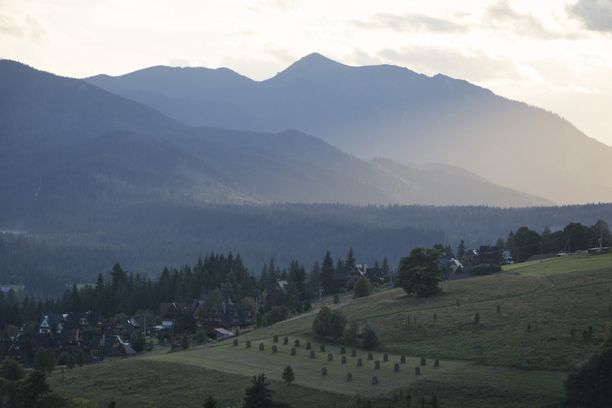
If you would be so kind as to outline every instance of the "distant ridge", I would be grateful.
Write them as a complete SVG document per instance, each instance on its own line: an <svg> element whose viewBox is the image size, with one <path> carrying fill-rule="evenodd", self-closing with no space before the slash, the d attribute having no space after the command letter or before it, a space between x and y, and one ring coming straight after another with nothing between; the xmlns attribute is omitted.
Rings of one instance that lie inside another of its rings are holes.
<svg viewBox="0 0 612 408"><path fill-rule="evenodd" d="M462 167L495 183L563 204L612 201L612 180L598 176L612 171L612 148L589 138L565 120L550 112L497 96L488 90L441 74L430 77L393 65L349 66L336 62L316 52L297 61L273 77L263 81L253 81L232 72L223 81L214 82L217 72L213 70L196 70L196 75L182 69L158 70L150 77L138 72L117 77L93 77L86 80L110 91L151 106L171 117L188 124L273 132L289 129L297 129L316 136L349 153L364 158L385 157L404 164L436 162Z"/></svg>

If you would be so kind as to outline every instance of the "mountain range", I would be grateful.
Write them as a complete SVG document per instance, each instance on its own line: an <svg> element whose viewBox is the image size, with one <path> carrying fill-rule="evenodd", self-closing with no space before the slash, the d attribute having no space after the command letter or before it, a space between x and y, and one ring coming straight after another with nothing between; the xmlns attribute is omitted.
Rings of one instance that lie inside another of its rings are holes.
<svg viewBox="0 0 612 408"><path fill-rule="evenodd" d="M1 61L0 66L0 121L2 128L0 163L0 186L9 198L2 204L8 214L17 210L84 206L104 202L136 202L161 200L178 203L245 203L260 204L280 202L373 204L484 204L496 206L525 206L546 204L547 200L497 185L463 169L440 164L414 165L398 164L388 159L366 160L350 155L317 138L298 131L286 130L274 133L190 126L168 117L153 108L107 91L82 80L59 77L10 61ZM208 86L232 86L212 80Z"/></svg>
<svg viewBox="0 0 612 408"><path fill-rule="evenodd" d="M400 67L388 65L355 67L342 64L315 53L304 57L270 79L255 81L227 69L152 67L116 77L100 75L84 79L89 83L154 108L174 119L192 126L208 126L266 132L279 132L286 129L297 129L320 138L328 143L362 159L382 157L407 165L438 163L460 167L493 183L561 204L612 201L612 180L603 176L612 170L612 148L588 137L564 119L550 112L498 96L486 89L444 75L426 76Z"/></svg>

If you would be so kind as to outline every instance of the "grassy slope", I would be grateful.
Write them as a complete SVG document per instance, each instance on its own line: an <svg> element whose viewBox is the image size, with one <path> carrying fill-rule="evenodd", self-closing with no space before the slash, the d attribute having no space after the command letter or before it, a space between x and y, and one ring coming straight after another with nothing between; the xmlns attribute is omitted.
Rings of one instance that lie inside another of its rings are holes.
<svg viewBox="0 0 612 408"><path fill-rule="evenodd" d="M562 382L565 372L597 351L603 322L611 317L608 308L612 298L612 255L594 257L575 257L559 258L506 267L504 273L460 281L445 282L443 295L428 299L411 299L398 289L379 292L368 298L344 301L339 306L350 319L369 324L376 329L383 343L375 358L381 359L381 350L391 351L390 363L384 363L380 371L374 371L361 350L364 366L358 369L350 356L347 366L341 365L337 347L327 347L335 354L333 363L325 362L309 333L313 314L303 316L248 334L254 346L246 350L243 337L237 349L228 343L171 354L164 352L146 354L139 358L88 367L66 384L59 383L57 374L53 380L60 391L78 395L82 386L95 399L102 402L116 394L116 399L134 407L165 406L165 401L181 401L182 406L194 406L208 391L217 396L226 395L228 404L238 402L249 375L265 370L273 380L278 381L283 367L290 363L296 371L296 385L288 387L275 383L278 398L291 403L294 407L327 406L350 406L349 399L339 393L384 394L375 406L406 406L388 399L393 395L408 389L415 395L437 393L443 407L526 407L558 402L562 397ZM303 340L297 357L289 357L289 346L281 346L277 356L270 353L272 334L286 335ZM442 368L425 367L421 377L415 379L413 370L419 356L442 359ZM392 373L392 363L398 360L398 352L412 356L399 373ZM308 358L303 348L306 340L312 341L318 357L315 361ZM581 331L591 325L595 330L595 340L582 341ZM318 372L323 365L329 366L329 375L323 379ZM379 375L380 384L374 387L369 384L373 374ZM346 384L345 378L349 369L356 379ZM267 350L260 352L257 347L259 341L264 341ZM473 324L474 313L480 313L480 325ZM318 392L309 392L305 385L316 388ZM576 329L575 339L570 334L572 326ZM498 304L502 308L499 315L496 310Z"/></svg>

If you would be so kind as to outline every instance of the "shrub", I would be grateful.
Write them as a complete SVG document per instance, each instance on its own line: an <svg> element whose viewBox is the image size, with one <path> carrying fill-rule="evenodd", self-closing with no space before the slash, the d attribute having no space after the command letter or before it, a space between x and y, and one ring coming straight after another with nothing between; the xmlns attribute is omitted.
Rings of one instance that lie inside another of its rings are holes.
<svg viewBox="0 0 612 408"><path fill-rule="evenodd" d="M608 407L612 407L612 387L609 386L612 382L612 349L607 349L602 354L594 356L591 360L580 368L577 372L570 374L565 383L565 389L568 405L574 407L578 406L587 408Z"/></svg>
<svg viewBox="0 0 612 408"><path fill-rule="evenodd" d="M189 338L185 335L181 338L181 341L180 345L183 350L188 349L190 345Z"/></svg>
<svg viewBox="0 0 612 408"><path fill-rule="evenodd" d="M371 349L375 348L378 344L378 338L375 332L372 328L366 326L362 331L362 344L363 348L367 349Z"/></svg>
<svg viewBox="0 0 612 408"><path fill-rule="evenodd" d="M312 326L312 330L315 335L320 338L324 338L331 337L335 339L340 339L343 335L347 320L341 312L337 310L331 311L328 307L322 307L314 321Z"/></svg>
<svg viewBox="0 0 612 408"><path fill-rule="evenodd" d="M424 297L434 295L439 292L439 283L445 279L447 275L447 271L440 267L439 260L441 254L439 250L433 249L416 248L412 250L409 256L405 257L400 260L398 285L402 287L407 294L413 294L420 297Z"/></svg>
<svg viewBox="0 0 612 408"><path fill-rule="evenodd" d="M343 335L343 342L348 345L353 345L357 344L358 336L358 326L356 322L350 322L345 328Z"/></svg>
<svg viewBox="0 0 612 408"><path fill-rule="evenodd" d="M10 381L17 381L21 379L25 376L25 371L21 365L15 360L11 358L5 358L2 363L0 367L0 377L4 378Z"/></svg>
<svg viewBox="0 0 612 408"><path fill-rule="evenodd" d="M288 386L295 380L295 375L293 370L291 366L286 366L283 372L282 377Z"/></svg>
<svg viewBox="0 0 612 408"><path fill-rule="evenodd" d="M354 287L353 298L358 298L370 296L372 293L372 286L368 279L367 278L362 276L357 281Z"/></svg>
<svg viewBox="0 0 612 408"><path fill-rule="evenodd" d="M327 367L322 367L321 370L321 374L322 376L326 376L327 374Z"/></svg>

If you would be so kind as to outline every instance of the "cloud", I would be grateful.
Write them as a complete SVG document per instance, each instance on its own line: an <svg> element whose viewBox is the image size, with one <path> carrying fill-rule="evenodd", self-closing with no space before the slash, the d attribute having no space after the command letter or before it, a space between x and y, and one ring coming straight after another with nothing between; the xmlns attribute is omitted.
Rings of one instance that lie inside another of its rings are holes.
<svg viewBox="0 0 612 408"><path fill-rule="evenodd" d="M468 31L468 27L449 20L439 18L421 14L401 14L379 13L372 16L367 20L359 20L353 21L354 25L361 28L374 29L390 29L397 32L418 31L438 32L443 33Z"/></svg>
<svg viewBox="0 0 612 408"><path fill-rule="evenodd" d="M28 36L34 39L39 39L47 35L41 24L37 20L30 16L25 16L22 22L5 15L0 15L0 34L17 37L23 37Z"/></svg>
<svg viewBox="0 0 612 408"><path fill-rule="evenodd" d="M502 0L497 3L486 10L485 17L494 27L510 29L515 33L519 35L527 36L544 39L565 38L572 36L565 33L559 33L548 30L541 22L538 18L530 14L525 14L517 12L509 5L507 1Z"/></svg>
<svg viewBox="0 0 612 408"><path fill-rule="evenodd" d="M8 16L0 15L0 33L7 35L20 37L24 35L24 31L15 21L15 20Z"/></svg>
<svg viewBox="0 0 612 408"><path fill-rule="evenodd" d="M523 78L513 61L507 58L499 58L491 56L479 50L465 50L464 54L450 48L417 46L399 49L399 50L387 48L377 52L377 56L392 63L404 66L417 71L429 74L442 73L458 78L474 81L509 80L518 80Z"/></svg>
<svg viewBox="0 0 612 408"><path fill-rule="evenodd" d="M568 7L568 11L574 16L581 20L586 27L594 31L612 32L612 0L580 0L576 3Z"/></svg>

